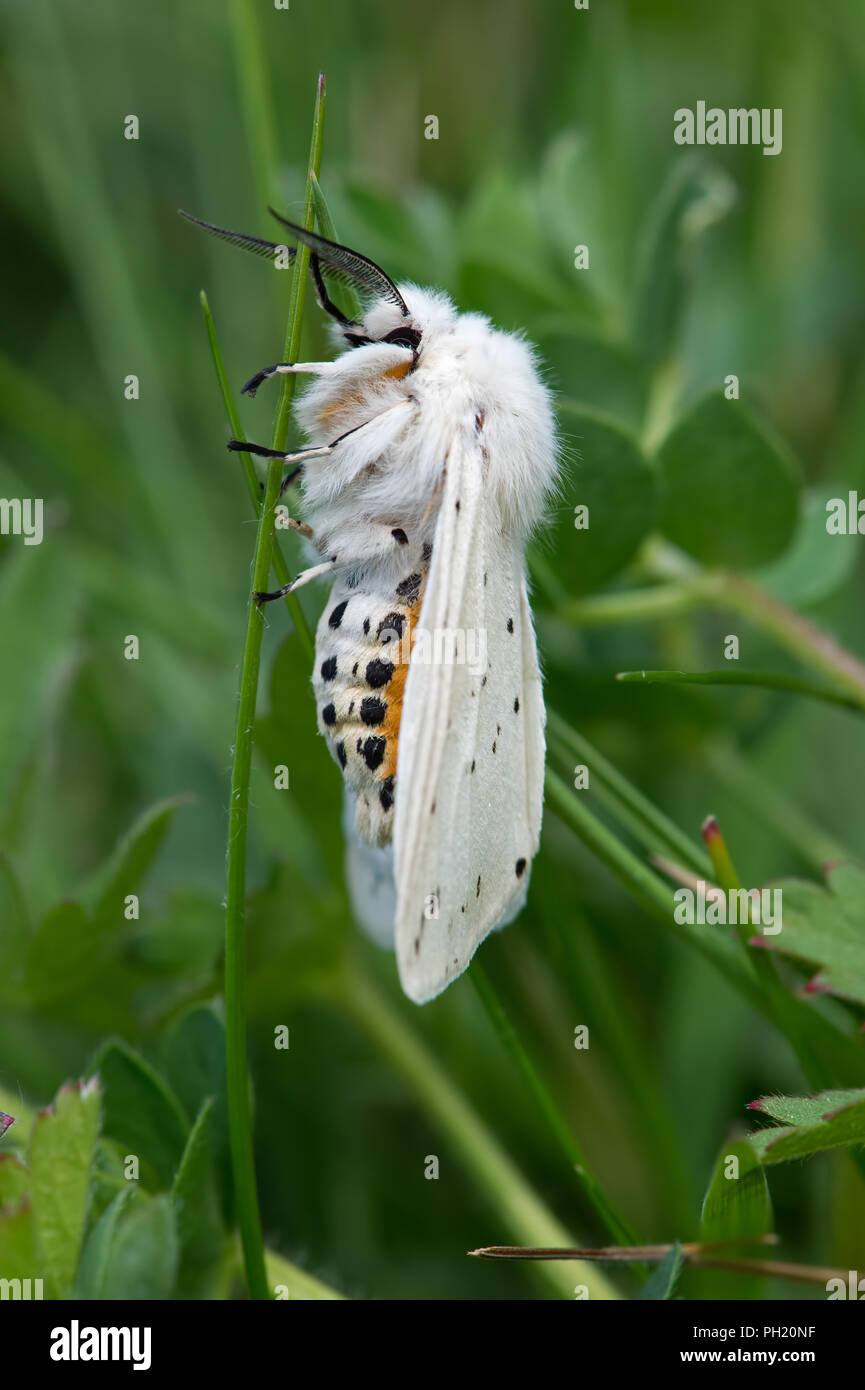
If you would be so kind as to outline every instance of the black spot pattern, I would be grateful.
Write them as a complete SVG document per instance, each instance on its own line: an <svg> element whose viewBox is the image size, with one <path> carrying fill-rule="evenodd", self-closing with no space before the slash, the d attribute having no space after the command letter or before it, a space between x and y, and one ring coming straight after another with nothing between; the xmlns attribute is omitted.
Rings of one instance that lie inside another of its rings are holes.
<svg viewBox="0 0 865 1390"><path fill-rule="evenodd" d="M390 532L399 545L404 545L408 544L408 538L404 530L400 528L395 528Z"/></svg>
<svg viewBox="0 0 865 1390"><path fill-rule="evenodd" d="M324 661L320 668L320 673L322 680L329 681L333 680L336 676L337 672L337 660L335 656L331 656Z"/></svg>
<svg viewBox="0 0 865 1390"><path fill-rule="evenodd" d="M514 623L512 618L508 618L506 626L507 626L507 631L512 634L514 631Z"/></svg>
<svg viewBox="0 0 865 1390"><path fill-rule="evenodd" d="M517 878L520 878L525 871L527 862L525 858L521 857L516 861L515 870Z"/></svg>
<svg viewBox="0 0 865 1390"><path fill-rule="evenodd" d="M515 697L513 708L515 713L519 712L520 705L519 698Z"/></svg>
<svg viewBox="0 0 865 1390"><path fill-rule="evenodd" d="M367 766L372 772L379 766L383 760L386 749L386 740L380 736L369 736L363 744L362 755Z"/></svg>
<svg viewBox="0 0 865 1390"><path fill-rule="evenodd" d="M349 600L345 600L334 607L329 616L328 624L331 629L337 629L341 626L342 619L348 604Z"/></svg>
<svg viewBox="0 0 865 1390"><path fill-rule="evenodd" d="M381 660L377 658L367 664L365 675L367 683L374 689L379 689L390 681L394 671L394 664L390 662Z"/></svg>
<svg viewBox="0 0 865 1390"><path fill-rule="evenodd" d="M391 776L383 780L379 795L380 802L384 811L387 812L391 810L394 800L394 778Z"/></svg>
<svg viewBox="0 0 865 1390"><path fill-rule="evenodd" d="M322 719L325 725L330 726L336 722L336 710L332 702L322 709Z"/></svg>
<svg viewBox="0 0 865 1390"><path fill-rule="evenodd" d="M410 605L414 603L418 598L422 581L422 575L414 572L396 586L396 594Z"/></svg>
<svg viewBox="0 0 865 1390"><path fill-rule="evenodd" d="M385 616L377 626L376 633L377 639L381 640L383 633L396 633L398 639L402 638L405 625L405 620L403 615L395 610ZM389 634L384 640L385 646L392 640Z"/></svg>
<svg viewBox="0 0 865 1390"><path fill-rule="evenodd" d="M374 696L367 696L361 701L360 712L361 719L366 725L373 726L380 725L384 720L387 709L386 702Z"/></svg>
<svg viewBox="0 0 865 1390"><path fill-rule="evenodd" d="M340 740L336 745L336 751L339 762L342 769L345 769L347 762L347 756L344 741Z"/></svg>

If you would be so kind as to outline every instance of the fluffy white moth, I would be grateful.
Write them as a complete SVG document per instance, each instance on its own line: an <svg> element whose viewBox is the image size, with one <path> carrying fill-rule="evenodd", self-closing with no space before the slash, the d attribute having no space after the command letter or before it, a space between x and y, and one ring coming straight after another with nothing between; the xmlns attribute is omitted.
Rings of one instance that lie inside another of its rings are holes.
<svg viewBox="0 0 865 1390"><path fill-rule="evenodd" d="M310 539L319 561L265 601L329 574L334 585L318 626L314 676L319 728L343 774L348 805L348 877L358 917L378 939L393 941L405 994L420 1004L438 995L466 966L489 931L512 920L524 904L541 825L545 745L542 688L526 582L525 545L541 518L558 470L551 401L529 344L475 314L460 314L444 294L409 284L397 286L370 259L281 219L296 240L307 244L320 305L335 319L334 334L343 351L333 362L278 364L256 374L244 389L251 394L274 373L297 372L313 377L295 407L312 447L284 456L247 442L228 446L283 459L292 466L284 486L301 476L306 522L291 522ZM351 284L367 297L361 321L348 320L329 296L324 279ZM285 247L201 222L218 236L268 257Z"/></svg>

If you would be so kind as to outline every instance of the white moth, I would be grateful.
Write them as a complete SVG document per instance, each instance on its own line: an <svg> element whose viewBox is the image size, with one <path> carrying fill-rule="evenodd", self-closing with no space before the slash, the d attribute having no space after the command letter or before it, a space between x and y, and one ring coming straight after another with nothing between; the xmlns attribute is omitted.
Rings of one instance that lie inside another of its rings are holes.
<svg viewBox="0 0 865 1390"><path fill-rule="evenodd" d="M319 561L268 600L327 573L334 584L317 629L314 683L320 730L343 773L350 819L348 876L358 917L377 938L394 941L402 988L417 1003L432 999L465 969L488 932L512 920L524 904L541 825L545 745L542 688L526 582L525 547L557 478L556 444L550 398L528 344L477 314L460 314L444 294L409 284L397 286L369 259L287 222L292 238L308 245L320 304L333 318L342 353L333 362L278 364L259 373L243 388L251 394L272 374L298 371L314 378L297 402L296 413L312 447L286 456L291 481L301 475L306 523L291 523L310 538ZM368 298L362 321L349 321L329 297L323 277L358 287ZM285 247L202 223L229 241L268 256ZM235 441L230 446L273 457L273 450Z"/></svg>

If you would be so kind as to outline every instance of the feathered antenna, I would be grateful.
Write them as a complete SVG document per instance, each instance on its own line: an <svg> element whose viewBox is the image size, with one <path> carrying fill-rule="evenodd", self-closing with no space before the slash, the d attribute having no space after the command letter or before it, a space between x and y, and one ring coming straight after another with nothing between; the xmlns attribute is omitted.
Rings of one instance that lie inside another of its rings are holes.
<svg viewBox="0 0 865 1390"><path fill-rule="evenodd" d="M345 326L357 326L355 322L346 318L328 296L322 278L323 269L336 282L361 289L374 296L387 299L408 316L409 311L395 284L377 264L363 254L313 233L285 219L270 207L269 212L291 232L293 237L309 247L311 252L310 267L322 307ZM287 251L289 262L293 263L297 248L218 226L178 209L183 218L228 243L264 258L271 259L277 251Z"/></svg>
<svg viewBox="0 0 865 1390"><path fill-rule="evenodd" d="M380 267L369 258L358 252L322 237L291 222L269 207L268 211L284 226L290 230L295 239L308 246L324 267L328 269L336 280L364 289L377 297L385 298L401 309L404 316L409 317L409 311L395 284Z"/></svg>

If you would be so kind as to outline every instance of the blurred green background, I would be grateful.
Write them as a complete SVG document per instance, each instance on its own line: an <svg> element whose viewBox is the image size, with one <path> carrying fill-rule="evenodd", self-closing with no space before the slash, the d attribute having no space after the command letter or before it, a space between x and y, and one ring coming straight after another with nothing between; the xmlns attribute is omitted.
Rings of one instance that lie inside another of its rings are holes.
<svg viewBox="0 0 865 1390"><path fill-rule="evenodd" d="M190 1002L219 995L228 777L254 529L243 475L224 447L227 434L197 297L206 287L233 388L282 353L286 286L263 264L198 235L175 209L269 237L268 199L293 218L302 208L315 77L326 72L328 97L322 180L340 235L400 277L435 284L540 344L556 388L575 405L605 412L653 445L673 419L729 373L791 449L816 500L865 488L865 181L865 19L855 3L602 3L580 13L566 0L441 0L435 7L297 0L280 12L267 0L2 4L0 245L6 273L0 347L0 494L45 498L46 536L39 548L0 538L0 813L6 980L0 1022L1 1099L45 1105L63 1079L82 1074L103 1038L119 1034L156 1059L166 1027ZM400 998L393 961L359 939L342 892L338 776L315 733L303 654L283 609L268 612L251 825L250 1001L262 1212L268 1243L351 1296L509 1299L543 1294L531 1271L466 1261L465 1250L510 1236L410 1086L326 979L370 978L476 1108L546 1203L586 1242L605 1238L534 1112L466 977L421 1011ZM651 921L551 813L526 913L481 954L511 1017L601 1182L644 1239L691 1238L716 1154L757 1095L808 1089L789 1046L703 960ZM549 701L690 835L715 811L744 880L759 883L788 873L815 875L824 842L861 854L865 839L865 731L851 713L762 691L616 686L620 668L722 666L722 636L740 633L745 667L789 665L766 635L742 620L700 610L650 624L582 625L564 614L579 589L636 584L627 497L618 499L626 542L615 573L586 586L576 571L567 489L551 541L537 547L535 580ZM772 1171L770 1184L786 1258L862 1267L865 1184L843 1153ZM29 934L61 900L87 899L118 840L156 801L185 797L140 889L141 915L76 952L72 917L34 964ZM861 543L821 549L819 537L796 601L854 652L865 651ZM673 110L697 104L783 108L783 154L769 159L757 147L683 151L672 143ZM275 399L265 390L240 410L249 437L267 441ZM321 316L309 296L304 356L326 352ZM571 480L590 462L580 428L565 439ZM272 767L289 764L292 791L273 790ZM591 1050L574 1051L573 1028L591 1025ZM423 1179L425 1155L441 1155L440 1181ZM697 219L671 216L683 186ZM574 245L590 246L590 270L573 269ZM303 604L313 622L325 591L311 588ZM691 1275L690 1296L710 1296L717 1286ZM290 1050L273 1049L276 1025L291 1028ZM439 140L424 139L426 115L439 116ZM139 140L123 138L127 115L139 117ZM139 637L139 660L123 658L127 635ZM124 398L127 375L139 377L139 400Z"/></svg>

